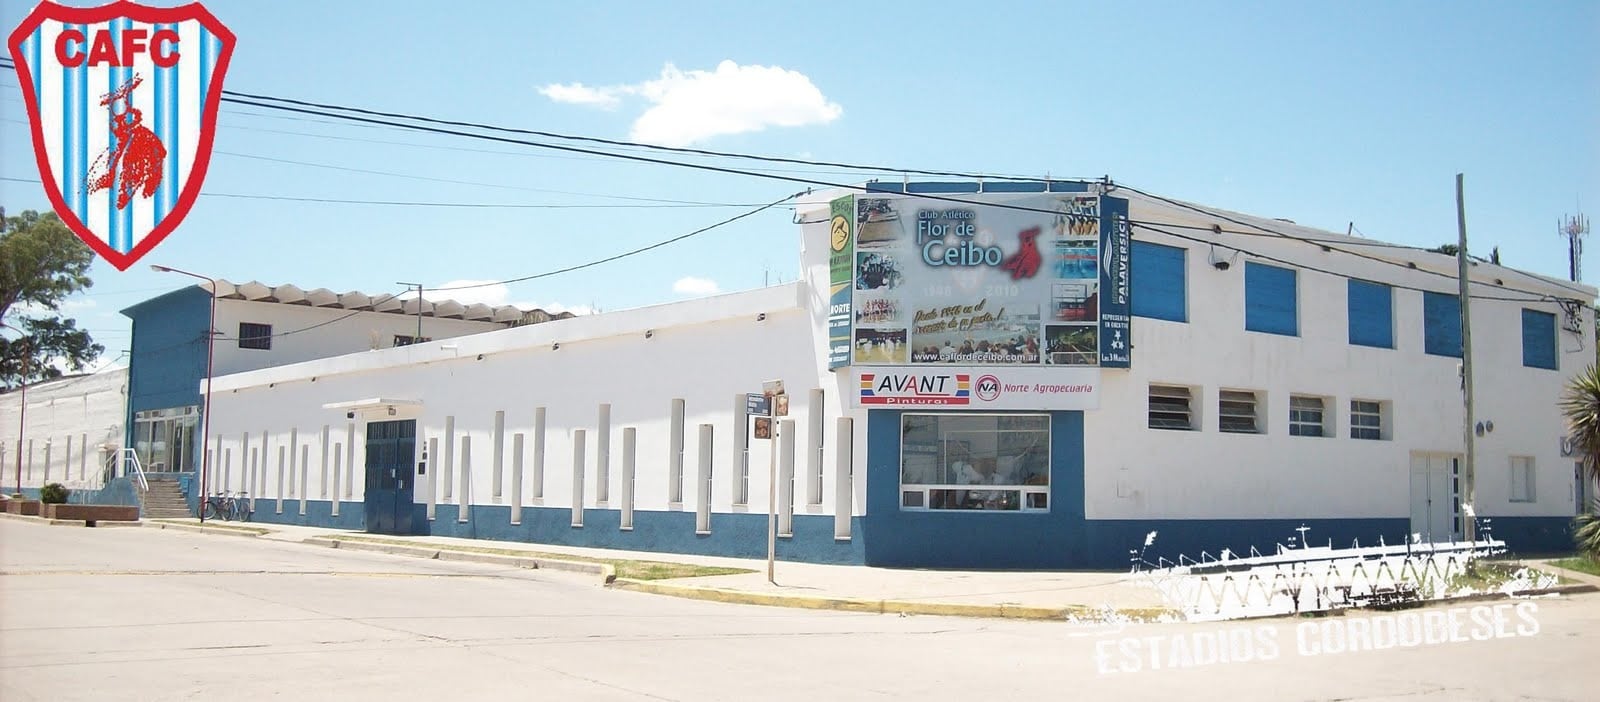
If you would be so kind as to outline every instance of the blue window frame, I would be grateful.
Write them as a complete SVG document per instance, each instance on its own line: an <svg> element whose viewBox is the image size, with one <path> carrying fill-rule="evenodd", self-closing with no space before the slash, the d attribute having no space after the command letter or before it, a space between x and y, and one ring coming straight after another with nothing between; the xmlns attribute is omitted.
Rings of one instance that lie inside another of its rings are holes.
<svg viewBox="0 0 1600 702"><path fill-rule="evenodd" d="M1527 367L1556 370L1559 368L1556 352L1555 314L1523 308L1521 317L1523 365Z"/></svg>
<svg viewBox="0 0 1600 702"><path fill-rule="evenodd" d="M1424 292L1424 349L1427 354L1462 358L1461 317L1459 296L1448 294L1430 292Z"/></svg>
<svg viewBox="0 0 1600 702"><path fill-rule="evenodd" d="M1390 349L1394 348L1393 333L1393 297L1391 285L1352 279L1348 281L1348 331L1350 344Z"/></svg>
<svg viewBox="0 0 1600 702"><path fill-rule="evenodd" d="M1245 329L1252 331L1293 336L1298 336L1297 274L1294 270L1247 261L1245 271Z"/></svg>
<svg viewBox="0 0 1600 702"><path fill-rule="evenodd" d="M1135 240L1131 247L1131 313L1136 316L1180 322L1187 322L1185 249Z"/></svg>

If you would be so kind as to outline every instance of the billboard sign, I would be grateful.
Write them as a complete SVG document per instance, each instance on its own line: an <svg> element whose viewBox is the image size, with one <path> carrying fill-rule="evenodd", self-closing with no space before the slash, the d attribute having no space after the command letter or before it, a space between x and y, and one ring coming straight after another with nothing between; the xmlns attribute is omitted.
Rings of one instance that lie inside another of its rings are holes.
<svg viewBox="0 0 1600 702"><path fill-rule="evenodd" d="M828 363L831 370L849 365L852 333L852 297L854 258L855 196L845 196L830 202L829 241L830 252L829 341Z"/></svg>
<svg viewBox="0 0 1600 702"><path fill-rule="evenodd" d="M1085 191L1077 192L969 194L938 200L896 193L872 193L856 196L848 364L855 366L918 366L1129 367L1129 281L1127 200ZM832 340L830 361L837 362L838 340ZM833 274L838 282L837 254Z"/></svg>

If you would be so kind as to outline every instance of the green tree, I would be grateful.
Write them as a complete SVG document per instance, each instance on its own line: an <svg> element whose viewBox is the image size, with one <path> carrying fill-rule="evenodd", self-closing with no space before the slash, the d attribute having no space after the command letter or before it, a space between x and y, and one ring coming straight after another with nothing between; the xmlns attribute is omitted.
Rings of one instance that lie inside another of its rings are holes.
<svg viewBox="0 0 1600 702"><path fill-rule="evenodd" d="M1592 365L1570 380L1559 404L1567 422L1569 435L1574 453L1580 456L1585 473L1590 481L1600 477L1600 366ZM1580 516L1574 523L1578 549L1593 559L1600 560L1600 518L1593 514Z"/></svg>
<svg viewBox="0 0 1600 702"><path fill-rule="evenodd" d="M3 217L4 227L0 234L0 322L22 333L0 340L0 385L8 388L62 375L62 367L80 372L104 351L74 320L61 315L60 306L67 297L93 285L86 272L94 259L93 251L80 240L53 213L23 212L19 216Z"/></svg>

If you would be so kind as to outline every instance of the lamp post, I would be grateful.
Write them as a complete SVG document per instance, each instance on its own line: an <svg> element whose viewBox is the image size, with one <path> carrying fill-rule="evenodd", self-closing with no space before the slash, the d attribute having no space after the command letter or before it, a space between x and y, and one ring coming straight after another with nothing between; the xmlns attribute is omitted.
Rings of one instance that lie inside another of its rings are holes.
<svg viewBox="0 0 1600 702"><path fill-rule="evenodd" d="M21 493L23 447L25 428L26 394L28 383L28 377L31 371L31 348L26 333L16 327L0 322L0 325L22 334L18 341L24 346L23 361L23 369L20 379L19 429L15 470L15 492Z"/></svg>
<svg viewBox="0 0 1600 702"><path fill-rule="evenodd" d="M152 265L151 269L158 272L175 273L206 281L210 284L210 310L206 336L207 342L206 389L201 421L202 441L202 464L200 472L200 492L197 511L200 522L204 523L204 508L208 494L208 476L210 468L209 440L210 432L209 418L211 407L211 395L215 337L217 282L209 277L161 265Z"/></svg>

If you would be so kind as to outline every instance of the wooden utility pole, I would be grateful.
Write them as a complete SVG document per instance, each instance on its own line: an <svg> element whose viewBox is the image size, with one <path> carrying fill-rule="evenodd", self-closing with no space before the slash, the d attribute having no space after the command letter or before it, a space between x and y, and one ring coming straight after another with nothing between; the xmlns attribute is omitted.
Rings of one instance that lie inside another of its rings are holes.
<svg viewBox="0 0 1600 702"><path fill-rule="evenodd" d="M1464 420L1465 458L1462 474L1462 497L1463 539L1468 542L1475 541L1475 473L1474 406L1472 349L1470 325L1470 293L1469 265L1464 204L1464 174L1458 173L1456 177L1456 193L1458 217L1458 275L1461 321L1462 353L1462 381L1465 416Z"/></svg>

